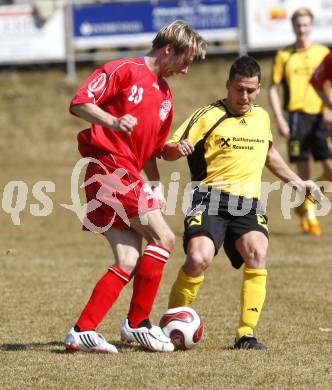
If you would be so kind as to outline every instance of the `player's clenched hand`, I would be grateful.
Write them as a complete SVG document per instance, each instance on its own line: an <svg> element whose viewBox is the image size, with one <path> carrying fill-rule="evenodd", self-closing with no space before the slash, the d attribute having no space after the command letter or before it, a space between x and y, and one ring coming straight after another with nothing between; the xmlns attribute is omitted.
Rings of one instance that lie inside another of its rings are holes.
<svg viewBox="0 0 332 390"><path fill-rule="evenodd" d="M187 139L183 140L181 140L177 145L178 151L181 157L182 156L187 156L191 154L194 150L194 145Z"/></svg>
<svg viewBox="0 0 332 390"><path fill-rule="evenodd" d="M324 120L329 129L329 136L332 137L332 111L330 110L326 110L324 113Z"/></svg>
<svg viewBox="0 0 332 390"><path fill-rule="evenodd" d="M331 110L327 110L323 113L325 114L323 115L325 123L326 123L330 126L332 126L332 112Z"/></svg>
<svg viewBox="0 0 332 390"><path fill-rule="evenodd" d="M112 125L112 129L129 134L131 134L133 130L133 129L137 124L138 123L137 118L129 114L126 114L118 119L117 117Z"/></svg>
<svg viewBox="0 0 332 390"><path fill-rule="evenodd" d="M290 137L290 131L288 123L285 118L279 118L277 121L277 127L278 131L281 135L287 139Z"/></svg>
<svg viewBox="0 0 332 390"><path fill-rule="evenodd" d="M303 182L304 184L304 190L307 198L314 203L318 203L318 204L324 199L324 195L320 188L311 180L308 180Z"/></svg>

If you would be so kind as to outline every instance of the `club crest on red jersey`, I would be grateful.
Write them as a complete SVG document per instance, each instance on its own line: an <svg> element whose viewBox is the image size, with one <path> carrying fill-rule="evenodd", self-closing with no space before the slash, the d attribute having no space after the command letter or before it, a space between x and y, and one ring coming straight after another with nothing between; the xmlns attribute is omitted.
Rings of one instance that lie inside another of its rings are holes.
<svg viewBox="0 0 332 390"><path fill-rule="evenodd" d="M106 74L104 73L102 73L96 77L90 82L88 86L88 90L93 93L96 92L97 92L104 88L104 87L106 83Z"/></svg>
<svg viewBox="0 0 332 390"><path fill-rule="evenodd" d="M165 121L172 107L172 105L171 101L167 100L165 100L161 103L160 112L160 117L161 121Z"/></svg>

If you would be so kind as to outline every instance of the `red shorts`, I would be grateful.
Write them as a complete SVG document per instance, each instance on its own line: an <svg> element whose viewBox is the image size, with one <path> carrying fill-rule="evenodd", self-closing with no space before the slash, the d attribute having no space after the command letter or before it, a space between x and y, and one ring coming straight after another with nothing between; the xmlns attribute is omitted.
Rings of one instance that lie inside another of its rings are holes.
<svg viewBox="0 0 332 390"><path fill-rule="evenodd" d="M153 196L151 188L143 179L136 169L126 167L126 161L121 161L111 155L107 155L94 160L89 163L87 169L84 183L87 202L87 214L84 220L83 229L96 232L102 233L110 229L112 226L123 230L130 229L130 219L151 210L160 209L160 204Z"/></svg>

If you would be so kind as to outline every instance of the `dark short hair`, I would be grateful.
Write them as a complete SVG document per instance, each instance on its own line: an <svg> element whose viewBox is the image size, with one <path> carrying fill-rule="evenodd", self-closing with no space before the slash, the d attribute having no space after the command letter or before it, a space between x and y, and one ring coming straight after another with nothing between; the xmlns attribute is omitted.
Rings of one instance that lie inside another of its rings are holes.
<svg viewBox="0 0 332 390"><path fill-rule="evenodd" d="M229 76L229 80L234 80L237 74L238 75L249 78L257 76L260 83L261 79L261 71L260 67L258 63L253 57L244 55L237 58L230 68Z"/></svg>

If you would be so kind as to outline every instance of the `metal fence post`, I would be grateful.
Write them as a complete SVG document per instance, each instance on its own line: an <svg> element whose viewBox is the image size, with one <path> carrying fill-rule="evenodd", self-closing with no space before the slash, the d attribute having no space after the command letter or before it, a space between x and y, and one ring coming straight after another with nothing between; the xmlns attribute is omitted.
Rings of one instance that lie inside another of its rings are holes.
<svg viewBox="0 0 332 390"><path fill-rule="evenodd" d="M239 44L239 55L246 55L248 51L247 39L246 30L246 19L245 14L246 0L237 0L238 20L238 24Z"/></svg>
<svg viewBox="0 0 332 390"><path fill-rule="evenodd" d="M75 80L76 76L75 50L74 43L74 39L73 16L73 0L67 0L67 3L65 7L65 16L66 38L66 61L67 79L71 81Z"/></svg>

